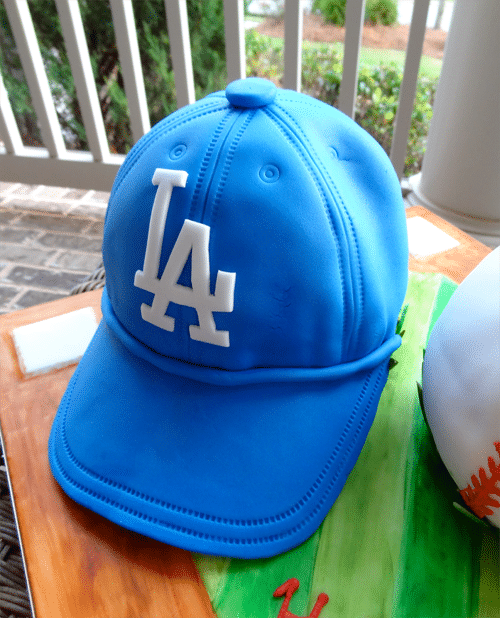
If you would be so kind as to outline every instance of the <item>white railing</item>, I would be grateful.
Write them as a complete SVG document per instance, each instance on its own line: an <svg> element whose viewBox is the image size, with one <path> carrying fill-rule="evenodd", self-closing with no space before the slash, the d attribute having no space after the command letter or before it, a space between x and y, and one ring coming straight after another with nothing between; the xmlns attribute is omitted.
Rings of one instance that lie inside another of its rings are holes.
<svg viewBox="0 0 500 618"><path fill-rule="evenodd" d="M55 0L74 80L90 151L86 152L66 149L52 98L27 0L3 0L39 123L44 147L28 147L23 145L5 87L0 77L0 170L0 180L109 191L124 156L110 153L95 83L92 72L78 0ZM119 58L123 71L125 90L128 102L133 140L137 141L150 127L148 111L131 0L110 0ZM390 157L398 175L402 176L430 0L417 0L414 5L405 65ZM178 107L194 102L195 96L186 0L165 0L166 12ZM339 109L354 118L359 59L365 0L348 0L346 12L346 31L342 81L339 98ZM285 44L283 82L285 88L300 90L302 31L302 9L300 0L285 0ZM244 36L243 0L224 0L224 12L228 82L244 77L246 70Z"/></svg>

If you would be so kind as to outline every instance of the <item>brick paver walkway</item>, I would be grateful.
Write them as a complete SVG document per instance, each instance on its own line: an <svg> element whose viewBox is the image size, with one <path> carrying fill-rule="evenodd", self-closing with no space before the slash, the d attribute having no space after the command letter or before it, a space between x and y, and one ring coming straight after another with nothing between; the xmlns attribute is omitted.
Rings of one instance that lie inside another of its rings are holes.
<svg viewBox="0 0 500 618"><path fill-rule="evenodd" d="M0 182L0 314L28 307L68 295L71 289L95 270L101 260L101 248L104 216L109 194L98 192Z"/></svg>

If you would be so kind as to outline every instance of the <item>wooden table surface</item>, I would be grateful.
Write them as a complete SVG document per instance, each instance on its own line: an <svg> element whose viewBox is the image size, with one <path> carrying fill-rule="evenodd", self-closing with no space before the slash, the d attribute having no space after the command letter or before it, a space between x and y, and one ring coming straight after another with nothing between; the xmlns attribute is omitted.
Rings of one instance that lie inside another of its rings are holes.
<svg viewBox="0 0 500 618"><path fill-rule="evenodd" d="M88 306L93 307L99 320L101 290L70 297L9 314L0 317L0 355L2 404L0 414L4 452L9 474L35 618L202 618L215 616L207 593L189 553L127 531L75 503L63 493L53 478L48 465L47 442L55 413L75 366L25 379L20 370L11 334L14 328ZM440 272L458 283L489 253L489 249L423 208L414 207L407 210L407 217L419 216L432 223L460 242L459 246L449 251L420 260L410 258L410 269L423 272Z"/></svg>
<svg viewBox="0 0 500 618"><path fill-rule="evenodd" d="M410 255L409 262L409 270L416 272L433 272L442 274L456 283L461 283L480 261L490 253L491 249L420 205L406 209L407 220L413 217L420 217L431 223L458 242L457 246L447 251L437 253L425 258L417 259Z"/></svg>

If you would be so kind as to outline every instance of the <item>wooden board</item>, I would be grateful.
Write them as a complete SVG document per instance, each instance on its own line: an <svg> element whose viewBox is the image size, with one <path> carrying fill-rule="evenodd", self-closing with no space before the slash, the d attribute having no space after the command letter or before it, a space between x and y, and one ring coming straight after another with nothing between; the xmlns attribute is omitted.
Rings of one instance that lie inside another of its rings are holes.
<svg viewBox="0 0 500 618"><path fill-rule="evenodd" d="M0 417L5 453L36 618L215 618L209 598L189 553L127 531L73 502L60 489L50 473L47 455L47 443L51 425L61 398L75 366L27 379L21 374L11 335L13 328L88 306L93 307L99 320L100 291L82 294L6 315L0 317L0 354L2 403ZM410 256L410 270L425 272L439 272L459 283L491 250L422 207L414 207L407 210L407 217L421 216L461 242L457 248L418 260Z"/></svg>
<svg viewBox="0 0 500 618"><path fill-rule="evenodd" d="M75 366L27 379L22 377L10 332L19 326L87 306L93 307L99 320L100 290L71 297L2 316L0 323L0 352L2 404L0 416L5 454L18 522L35 618L214 618L210 601L189 552L184 551L127 531L75 503L62 492L50 473L47 455L47 443L52 422L60 400Z"/></svg>
<svg viewBox="0 0 500 618"><path fill-rule="evenodd" d="M456 283L461 283L467 274L471 272L476 265L490 253L491 249L435 214L421 206L414 206L406 210L407 219L418 216L433 224L447 234L458 241L459 245L452 249L431 255L427 258L417 259L410 255L409 264L409 270L416 272L433 272L443 274Z"/></svg>

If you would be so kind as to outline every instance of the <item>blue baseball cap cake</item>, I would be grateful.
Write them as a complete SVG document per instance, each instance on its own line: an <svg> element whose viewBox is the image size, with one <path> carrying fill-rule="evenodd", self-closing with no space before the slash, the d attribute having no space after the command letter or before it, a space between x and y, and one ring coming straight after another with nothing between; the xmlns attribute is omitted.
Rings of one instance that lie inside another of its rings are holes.
<svg viewBox="0 0 500 618"><path fill-rule="evenodd" d="M398 179L386 154L367 133L343 113L306 95L279 89L266 80L249 77L180 110L160 122L133 147L117 175L106 215L103 244L106 284L102 298L103 319L59 406L50 437L49 458L54 476L70 498L124 527L185 549L211 554L250 558L273 556L300 544L317 529L341 491L367 437L387 376L390 356L401 343L394 331L407 286L408 256L405 215Z"/></svg>

